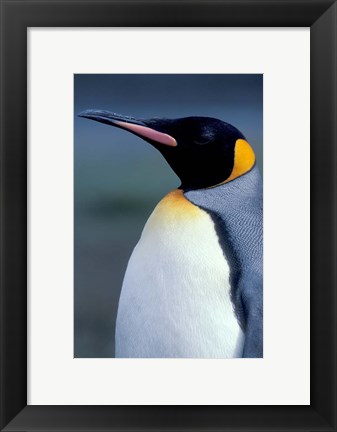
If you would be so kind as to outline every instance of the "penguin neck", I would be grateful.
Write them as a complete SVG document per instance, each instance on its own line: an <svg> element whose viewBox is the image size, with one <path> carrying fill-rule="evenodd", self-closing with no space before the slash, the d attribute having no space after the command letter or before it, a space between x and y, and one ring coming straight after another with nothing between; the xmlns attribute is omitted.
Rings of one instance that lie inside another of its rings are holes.
<svg viewBox="0 0 337 432"><path fill-rule="evenodd" d="M236 207L241 207L242 204L250 201L251 205L260 205L262 200L262 181L259 170L256 164L251 170L245 174L227 183L223 183L219 185L210 188L184 191L184 194L187 199L200 207L213 211L219 211L219 209L225 212L227 206Z"/></svg>

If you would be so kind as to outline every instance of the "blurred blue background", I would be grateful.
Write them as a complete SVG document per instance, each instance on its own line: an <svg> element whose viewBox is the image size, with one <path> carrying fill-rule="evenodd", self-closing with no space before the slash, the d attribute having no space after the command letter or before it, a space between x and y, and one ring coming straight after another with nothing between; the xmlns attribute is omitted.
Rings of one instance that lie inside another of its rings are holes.
<svg viewBox="0 0 337 432"><path fill-rule="evenodd" d="M188 116L206 116L219 118L236 126L245 136L255 150L259 167L262 173L263 129L263 75L193 74L147 75L129 74L118 75L76 74L74 79L74 236L75 275L74 280L74 357L114 357L114 342L115 324L119 295L128 260L145 223L155 206L166 193L179 185L179 180L159 153L146 142L123 130L78 117L76 113L89 108L107 109L115 112L141 118L162 117L172 118Z"/></svg>

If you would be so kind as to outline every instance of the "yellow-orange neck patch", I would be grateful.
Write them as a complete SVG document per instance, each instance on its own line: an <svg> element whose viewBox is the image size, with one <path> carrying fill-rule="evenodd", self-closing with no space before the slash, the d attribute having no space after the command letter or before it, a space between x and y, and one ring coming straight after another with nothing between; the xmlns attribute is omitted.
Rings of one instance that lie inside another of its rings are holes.
<svg viewBox="0 0 337 432"><path fill-rule="evenodd" d="M205 212L188 200L185 197L182 190L177 189L167 194L157 205L155 209L145 225L143 233L146 233L150 229L152 233L156 230L161 233L162 233L164 229L173 232L171 233L178 232L177 229L183 227L185 223L189 224L191 220L199 219L203 217L208 217L206 212Z"/></svg>
<svg viewBox="0 0 337 432"><path fill-rule="evenodd" d="M231 175L223 182L226 183L246 173L251 170L254 165L255 161L255 155L253 150L247 141L239 138L236 142L234 152L234 164L233 169Z"/></svg>
<svg viewBox="0 0 337 432"><path fill-rule="evenodd" d="M167 214L171 214L173 216L177 217L182 216L186 217L186 215L192 216L196 215L200 212L199 208L189 201L185 197L182 190L176 189L167 194L159 203L156 208L156 211L163 211Z"/></svg>

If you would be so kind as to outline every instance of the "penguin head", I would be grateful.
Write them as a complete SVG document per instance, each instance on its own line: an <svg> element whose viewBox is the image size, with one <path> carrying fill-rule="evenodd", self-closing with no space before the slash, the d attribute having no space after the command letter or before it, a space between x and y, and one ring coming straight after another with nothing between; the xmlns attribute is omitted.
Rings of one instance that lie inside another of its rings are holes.
<svg viewBox="0 0 337 432"><path fill-rule="evenodd" d="M187 190L208 188L234 180L252 169L255 163L255 156L252 149L241 132L233 126L218 119L206 117L189 117L174 119L157 118L147 119L140 119L100 110L87 110L79 114L79 116L124 129L140 137L159 150L181 181L180 189Z"/></svg>

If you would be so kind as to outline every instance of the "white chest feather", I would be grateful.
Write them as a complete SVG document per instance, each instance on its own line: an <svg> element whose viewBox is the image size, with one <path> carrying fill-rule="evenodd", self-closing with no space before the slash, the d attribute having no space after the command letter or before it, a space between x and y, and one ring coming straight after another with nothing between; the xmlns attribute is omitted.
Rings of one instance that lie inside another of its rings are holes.
<svg viewBox="0 0 337 432"><path fill-rule="evenodd" d="M181 191L173 191L160 202L145 225L142 235L129 261L123 284L119 305L116 328L116 357L131 357L226 358L241 357L244 338L234 313L230 297L229 268L218 241L213 222L208 214L185 199Z"/></svg>

